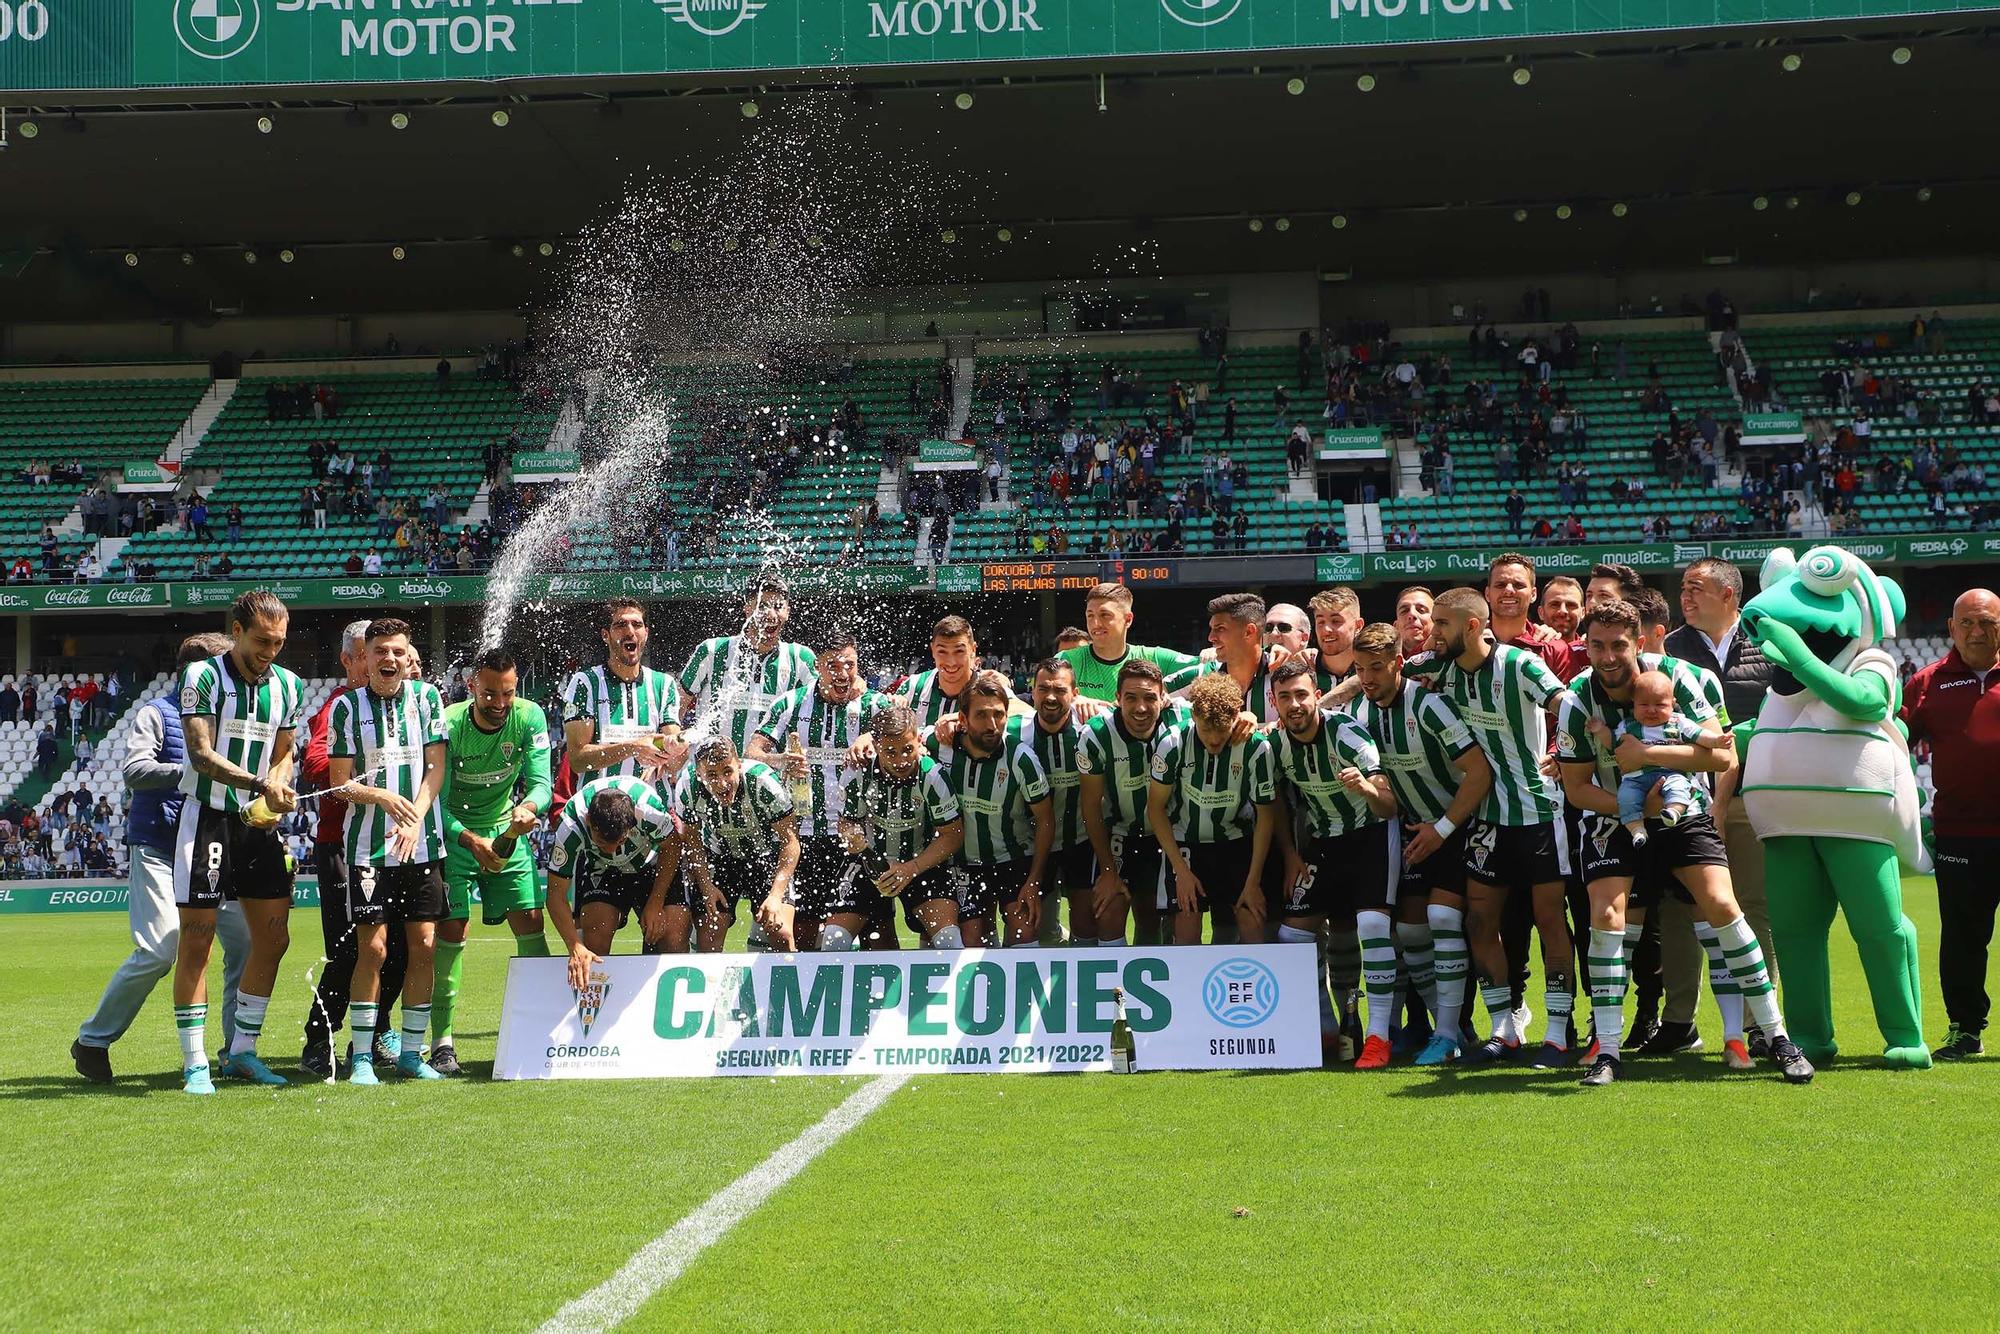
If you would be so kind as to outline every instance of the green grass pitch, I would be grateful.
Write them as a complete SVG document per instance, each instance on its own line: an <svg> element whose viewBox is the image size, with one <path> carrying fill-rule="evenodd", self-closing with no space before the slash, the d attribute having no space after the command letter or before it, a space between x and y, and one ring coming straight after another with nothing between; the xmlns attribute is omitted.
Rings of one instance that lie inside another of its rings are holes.
<svg viewBox="0 0 2000 1334"><path fill-rule="evenodd" d="M637 1329L960 1328L1704 1327L1992 1328L2000 1297L1991 1251L2000 1226L1999 1060L1897 1075L1871 1065L1879 1048L1851 944L1836 926L1834 950L1844 1058L1805 1089L1723 1070L1719 1054L1629 1064L1626 1083L1585 1092L1568 1072L1501 1071L915 1078L641 1309ZM230 1083L202 1102L181 1095L166 985L112 1055L121 1079L107 1091L74 1078L66 1047L127 943L122 914L0 918L0 1201L0 1329L529 1329L615 1271L634 1251L821 1117L857 1084L836 1077L504 1085L487 1081L507 947L495 931L477 931L467 957L459 1049L475 1076L454 1083L364 1090L306 1082L269 1093ZM263 1046L276 1067L293 1075L318 922L302 910ZM1945 1026L1935 984L1936 908L1929 881L1910 881L1907 899L1923 939L1931 1036Z"/></svg>

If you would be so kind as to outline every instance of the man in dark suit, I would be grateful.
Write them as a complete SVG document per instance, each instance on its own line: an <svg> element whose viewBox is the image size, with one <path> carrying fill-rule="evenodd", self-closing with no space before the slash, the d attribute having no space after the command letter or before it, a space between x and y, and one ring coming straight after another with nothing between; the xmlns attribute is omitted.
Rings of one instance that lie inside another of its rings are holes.
<svg viewBox="0 0 2000 1334"><path fill-rule="evenodd" d="M1683 571L1680 602L1685 623L1665 638L1667 654L1711 671L1721 680L1728 719L1731 725L1756 718L1769 687L1773 666L1741 628L1739 613L1743 595L1742 573L1728 561L1708 557L1693 563ZM1775 984L1781 962L1771 945L1763 851L1740 801L1733 800L1736 772L1721 777L1715 796L1715 820L1722 833L1739 902L1761 946ZM1704 959L1685 906L1669 900L1660 913L1665 1002L1658 1042L1667 1050L1679 1050L1694 1043L1694 1016ZM1752 1034L1752 1055L1761 1055L1762 1035Z"/></svg>

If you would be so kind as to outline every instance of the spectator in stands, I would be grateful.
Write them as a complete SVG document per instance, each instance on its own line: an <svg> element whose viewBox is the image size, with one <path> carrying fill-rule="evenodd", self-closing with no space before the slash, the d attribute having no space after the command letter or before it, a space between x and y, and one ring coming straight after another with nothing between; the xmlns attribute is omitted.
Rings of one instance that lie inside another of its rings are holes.
<svg viewBox="0 0 2000 1334"><path fill-rule="evenodd" d="M100 574L95 557L91 551L86 550L79 555L73 570L73 582L80 584L96 582Z"/></svg>
<svg viewBox="0 0 2000 1334"><path fill-rule="evenodd" d="M91 762L95 757L95 747L86 731L77 736L75 747L75 760L79 767L87 771Z"/></svg>
<svg viewBox="0 0 2000 1334"><path fill-rule="evenodd" d="M363 562L360 553L351 551L342 566L342 572L350 576L360 576L363 571Z"/></svg>
<svg viewBox="0 0 2000 1334"><path fill-rule="evenodd" d="M36 770L45 783L53 778L59 750L59 745L54 724L45 724L36 741Z"/></svg>
<svg viewBox="0 0 2000 1334"><path fill-rule="evenodd" d="M34 574L34 569L32 564L26 556L17 556L11 565L8 576L8 583L24 583L32 581Z"/></svg>
<svg viewBox="0 0 2000 1334"><path fill-rule="evenodd" d="M1508 522L1508 530L1510 537L1518 538L1521 534L1526 511L1526 498L1517 485L1511 488L1504 502L1504 509Z"/></svg>
<svg viewBox="0 0 2000 1334"><path fill-rule="evenodd" d="M371 547L363 558L362 567L363 574L372 577L379 577L383 572L383 562L378 548Z"/></svg>
<svg viewBox="0 0 2000 1334"><path fill-rule="evenodd" d="M1308 552L1317 552L1331 550L1333 546L1331 531L1316 518L1306 531L1304 538L1305 548Z"/></svg>
<svg viewBox="0 0 2000 1334"><path fill-rule="evenodd" d="M0 723L12 723L20 717L21 697L12 677L0 678Z"/></svg>
<svg viewBox="0 0 2000 1334"><path fill-rule="evenodd" d="M210 568L213 577L220 579L227 579L233 576L238 568L228 552L223 552Z"/></svg>
<svg viewBox="0 0 2000 1334"><path fill-rule="evenodd" d="M231 504L226 512L226 541L233 545L241 542L242 536L243 513L240 504Z"/></svg>
<svg viewBox="0 0 2000 1334"><path fill-rule="evenodd" d="M202 581L211 579L213 575L207 553L198 551L193 558L189 576L191 580Z"/></svg>
<svg viewBox="0 0 2000 1334"><path fill-rule="evenodd" d="M160 574L158 564L148 556L142 555L136 563L134 567L136 578L140 581L149 581L157 579Z"/></svg>
<svg viewBox="0 0 2000 1334"><path fill-rule="evenodd" d="M437 363L435 372L437 388L442 392L448 389L452 372L451 362L448 357L441 357Z"/></svg>
<svg viewBox="0 0 2000 1334"><path fill-rule="evenodd" d="M209 528L209 511L206 499L197 492L192 499L188 511L188 525L195 539L200 542L213 541Z"/></svg>

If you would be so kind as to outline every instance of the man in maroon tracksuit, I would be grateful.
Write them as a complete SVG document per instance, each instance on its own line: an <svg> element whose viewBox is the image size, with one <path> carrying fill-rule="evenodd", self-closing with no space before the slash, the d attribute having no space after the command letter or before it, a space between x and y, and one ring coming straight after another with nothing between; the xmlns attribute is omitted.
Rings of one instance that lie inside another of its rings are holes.
<svg viewBox="0 0 2000 1334"><path fill-rule="evenodd" d="M1992 780L2000 755L2000 597L1984 588L1963 593L1954 604L1950 624L1951 652L1918 672L1906 687L1902 712L1912 744L1927 741L1931 748L1935 868L1941 919L1939 974L1949 1022L1948 1035L1933 1057L1951 1060L1980 1055L1990 1004L1985 987L1987 952L2000 899L2000 877L1993 872L2000 855L2000 785Z"/></svg>

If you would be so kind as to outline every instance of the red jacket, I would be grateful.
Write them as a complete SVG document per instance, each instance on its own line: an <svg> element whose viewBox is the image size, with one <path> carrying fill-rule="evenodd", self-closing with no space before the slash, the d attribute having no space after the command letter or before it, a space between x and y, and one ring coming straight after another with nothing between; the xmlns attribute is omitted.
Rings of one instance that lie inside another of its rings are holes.
<svg viewBox="0 0 2000 1334"><path fill-rule="evenodd" d="M315 715L309 725L307 745L298 781L303 788L312 789L327 786L329 771L329 721L332 704L342 691L336 691ZM318 797L318 822L315 834L315 843L337 845L343 841L344 817L349 803L337 796Z"/></svg>
<svg viewBox="0 0 2000 1334"><path fill-rule="evenodd" d="M2000 787L1992 777L2000 760L2000 666L1978 674L1968 667L1954 648L1942 659L1918 671L1906 686L1901 717L1908 727L1912 743L1929 741L1934 791L1933 818L1937 834L1947 837L2000 837Z"/></svg>

